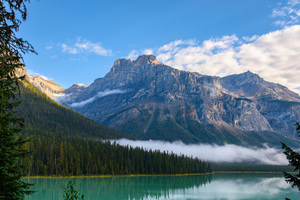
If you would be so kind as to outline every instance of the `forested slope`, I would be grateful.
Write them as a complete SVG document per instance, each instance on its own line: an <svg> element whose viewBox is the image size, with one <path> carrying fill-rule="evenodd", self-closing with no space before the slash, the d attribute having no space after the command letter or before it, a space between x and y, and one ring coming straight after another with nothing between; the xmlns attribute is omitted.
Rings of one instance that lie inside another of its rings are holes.
<svg viewBox="0 0 300 200"><path fill-rule="evenodd" d="M127 146L121 146L115 143L106 142L94 140L86 140L76 137L58 139L53 136L37 136L25 147L33 152L29 158L22 161L26 163L30 163L28 171L25 172L30 176L37 175L52 175L56 176L85 175L119 175L142 174L175 174L198 173L211 173L211 168L209 164L203 161L182 155L180 156L174 154L170 152L150 151L140 148L134 148Z"/></svg>
<svg viewBox="0 0 300 200"><path fill-rule="evenodd" d="M97 123L81 114L63 106L59 104L47 96L32 85L25 81L21 86L22 94L18 98L22 103L18 108L18 112L20 116L25 118L25 128L23 132L25 136L40 135L48 133L62 134L68 136L78 136L86 138L92 137L106 139L129 138L131 137L113 129L107 127L99 123Z"/></svg>
<svg viewBox="0 0 300 200"><path fill-rule="evenodd" d="M25 173L30 176L37 175L59 176L84 175L117 175L140 174L171 174L194 173L204 173L211 172L210 165L203 161L184 156L178 156L171 153L155 151L149 151L139 148L124 147L107 141L103 141L100 139L107 139L130 138L130 137L115 130L104 126L76 112L57 103L34 87L29 83L25 81L21 86L22 94L18 98L23 102L18 108L18 112L20 116L25 118L25 128L22 135L30 140L23 147L30 151L31 155L20 161L29 166Z"/></svg>

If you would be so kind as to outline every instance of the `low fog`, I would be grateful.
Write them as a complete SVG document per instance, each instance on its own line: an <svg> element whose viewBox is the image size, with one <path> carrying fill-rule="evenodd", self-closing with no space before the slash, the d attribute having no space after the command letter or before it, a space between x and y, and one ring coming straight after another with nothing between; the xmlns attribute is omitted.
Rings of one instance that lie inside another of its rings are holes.
<svg viewBox="0 0 300 200"><path fill-rule="evenodd" d="M198 157L199 159L211 162L235 162L239 163L246 162L253 162L262 164L277 165L287 165L288 163L286 158L281 149L277 149L266 146L262 148L252 147L244 147L230 144L222 145L196 144L185 144L180 141L175 142L153 141L154 140L142 141L134 141L126 139L121 139L119 140L112 140L121 145L124 146L128 145L134 147L142 147L148 150L156 150L172 152L178 154L178 155L183 154L189 156Z"/></svg>
<svg viewBox="0 0 300 200"><path fill-rule="evenodd" d="M94 101L99 98L110 95L117 94L122 94L127 92L128 91L117 89L112 90L103 92L98 92L98 94L86 100L79 102L73 103L68 106L72 107L81 107Z"/></svg>

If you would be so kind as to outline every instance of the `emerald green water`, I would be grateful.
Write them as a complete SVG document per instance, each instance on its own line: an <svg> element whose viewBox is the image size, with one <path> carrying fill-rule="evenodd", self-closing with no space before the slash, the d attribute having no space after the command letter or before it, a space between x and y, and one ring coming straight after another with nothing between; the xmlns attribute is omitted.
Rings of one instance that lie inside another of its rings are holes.
<svg viewBox="0 0 300 200"><path fill-rule="evenodd" d="M138 177L120 177L88 178L29 178L23 179L27 182L36 184L32 189L39 191L33 195L26 198L26 200L63 200L63 189L70 180L74 181L75 187L80 193L85 195L85 200L95 200L99 199L108 200L117 200L162 199L191 200L195 199L216 200L238 199L247 200L253 199L266 200L283 200L287 197L293 200L300 199L300 192L296 189L292 189L285 181L282 174L216 174L212 175L182 176L160 176Z"/></svg>

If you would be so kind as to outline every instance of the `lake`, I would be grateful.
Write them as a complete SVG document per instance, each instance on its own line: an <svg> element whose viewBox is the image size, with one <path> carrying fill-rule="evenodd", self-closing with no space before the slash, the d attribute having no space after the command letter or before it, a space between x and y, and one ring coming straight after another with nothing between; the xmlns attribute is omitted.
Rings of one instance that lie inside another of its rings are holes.
<svg viewBox="0 0 300 200"><path fill-rule="evenodd" d="M262 200L283 200L287 197L293 200L300 199L300 193L296 188L292 189L285 181L281 173L275 174L254 174L222 174L204 175L182 176L148 176L126 177L100 177L78 178L24 178L26 182L34 183L36 185L31 189L39 191L31 196L26 197L26 200L63 200L64 188L70 180L75 183L75 188L79 193L84 194L86 200L93 200L97 199L110 200L117 200L162 199L191 200L195 199L216 200L236 199L243 200L257 199Z"/></svg>

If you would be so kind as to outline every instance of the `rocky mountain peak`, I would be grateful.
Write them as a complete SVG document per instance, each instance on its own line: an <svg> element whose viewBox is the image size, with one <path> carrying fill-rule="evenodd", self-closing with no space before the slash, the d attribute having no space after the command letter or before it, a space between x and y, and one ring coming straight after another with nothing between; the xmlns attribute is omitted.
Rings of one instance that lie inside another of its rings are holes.
<svg viewBox="0 0 300 200"><path fill-rule="evenodd" d="M221 78L221 84L224 91L228 92L237 96L251 98L269 98L275 100L283 100L300 102L299 95L289 90L285 87L279 84L277 84L266 81L257 74L253 73L248 70L248 71L240 74L236 74L228 76Z"/></svg>
<svg viewBox="0 0 300 200"><path fill-rule="evenodd" d="M163 64L161 63L157 60L155 56L151 55L142 55L137 58L138 59L131 61L133 60L127 59L119 59L115 61L113 66L110 71L110 72L115 73L115 72L119 72L119 70L124 71L122 70L129 68L129 67L138 66L149 65L156 66L154 65L159 65Z"/></svg>
<svg viewBox="0 0 300 200"><path fill-rule="evenodd" d="M242 84L246 84L244 83L248 84L249 82L254 83L256 83L264 81L259 75L252 72L248 70L248 71L245 72L240 74L235 74L224 77L223 79L226 79L231 81L235 81L237 83Z"/></svg>
<svg viewBox="0 0 300 200"><path fill-rule="evenodd" d="M245 72L240 74L244 74L248 76L253 76L258 75L254 73L249 70L248 70Z"/></svg>
<svg viewBox="0 0 300 200"><path fill-rule="evenodd" d="M247 80L253 80L251 81L255 80L259 81L263 81L263 80L259 75L252 72L248 70L249 71L243 72L245 73L240 74L240 79Z"/></svg>
<svg viewBox="0 0 300 200"><path fill-rule="evenodd" d="M123 67L127 65L132 63L130 59L127 59L123 58L121 59L117 59L114 63L114 64L112 68Z"/></svg>
<svg viewBox="0 0 300 200"><path fill-rule="evenodd" d="M53 81L41 76L29 76L30 80L31 83L41 91L50 97L55 99L57 97L64 95L65 89L63 88Z"/></svg>
<svg viewBox="0 0 300 200"><path fill-rule="evenodd" d="M80 92L81 91L85 88L89 86L90 85L80 83L76 83L74 84L69 88L65 90L66 95L67 94L76 92Z"/></svg>
<svg viewBox="0 0 300 200"><path fill-rule="evenodd" d="M140 56L134 61L133 61L134 63L139 65L140 64L150 64L154 65L163 64L158 61L157 60L155 56L151 55L142 55Z"/></svg>
<svg viewBox="0 0 300 200"><path fill-rule="evenodd" d="M65 105L99 122L126 133L131 134L139 139L180 140L187 142L219 142L223 143L236 141L248 143L253 140L245 132L250 131L269 131L292 137L296 134L291 124L295 121L299 121L300 111L300 97L281 85L268 82L250 71L221 78L202 75L196 73L178 70L158 62L154 55L141 55L136 60L124 59L117 59L109 73L102 78L96 79L89 87L82 87L77 84L66 90L63 97L58 100ZM224 133L228 134L228 140L224 141ZM266 135L265 132L259 134ZM46 85L42 88L47 89Z"/></svg>

